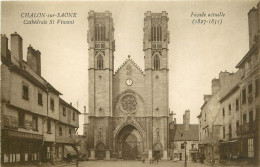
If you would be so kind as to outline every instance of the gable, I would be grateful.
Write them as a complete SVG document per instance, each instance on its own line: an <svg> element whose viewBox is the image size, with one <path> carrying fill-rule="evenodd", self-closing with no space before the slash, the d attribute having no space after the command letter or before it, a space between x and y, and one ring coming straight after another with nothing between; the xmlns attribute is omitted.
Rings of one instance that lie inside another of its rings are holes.
<svg viewBox="0 0 260 167"><path fill-rule="evenodd" d="M120 73L125 73L127 75L137 75L139 74L144 75L143 71L140 68L132 59L127 59L116 71L114 75L116 76L117 75Z"/></svg>
<svg viewBox="0 0 260 167"><path fill-rule="evenodd" d="M141 98L141 99L145 99L145 88L144 90L145 84L145 77L141 70L138 67L131 59L128 59L113 76L112 82L113 86L112 90L113 92L112 97L113 95L113 103L114 103L117 97L123 93L127 91L135 92L139 92L138 93ZM139 108L140 112L137 113L137 115L143 115L144 109L142 111L142 107Z"/></svg>

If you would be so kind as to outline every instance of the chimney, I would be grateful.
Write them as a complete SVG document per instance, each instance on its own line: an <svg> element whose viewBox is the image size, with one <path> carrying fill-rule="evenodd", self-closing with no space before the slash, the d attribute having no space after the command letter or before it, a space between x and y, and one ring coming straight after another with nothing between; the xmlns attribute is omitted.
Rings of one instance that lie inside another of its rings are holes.
<svg viewBox="0 0 260 167"><path fill-rule="evenodd" d="M8 39L5 34L3 36L1 33L1 56L3 56L9 58L8 55Z"/></svg>
<svg viewBox="0 0 260 167"><path fill-rule="evenodd" d="M30 44L27 50L27 63L30 68L36 73L40 76L41 76L41 55L40 51L33 49L33 48Z"/></svg>
<svg viewBox="0 0 260 167"><path fill-rule="evenodd" d="M18 65L19 65L19 61L20 63L23 59L23 40L21 36L16 32L12 34L11 35L11 56L12 62Z"/></svg>
<svg viewBox="0 0 260 167"><path fill-rule="evenodd" d="M186 110L184 115L183 113L183 121L184 129L186 129Z"/></svg>
<svg viewBox="0 0 260 167"><path fill-rule="evenodd" d="M222 87L226 86L230 75L230 73L226 71L224 72L221 71L219 74L219 77L220 87Z"/></svg>
<svg viewBox="0 0 260 167"><path fill-rule="evenodd" d="M174 124L178 123L176 122L176 118L174 118Z"/></svg>
<svg viewBox="0 0 260 167"><path fill-rule="evenodd" d="M259 21L258 17L259 17L258 15L259 9L256 9L255 7L251 9L248 14L248 18L249 32L249 48L251 49L254 44L255 36L256 38L259 28Z"/></svg>
<svg viewBox="0 0 260 167"><path fill-rule="evenodd" d="M70 106L72 106L72 102L70 102Z"/></svg>
<svg viewBox="0 0 260 167"><path fill-rule="evenodd" d="M190 110L186 110L184 115L183 116L183 120L184 128L185 130L189 130L190 120Z"/></svg>
<svg viewBox="0 0 260 167"><path fill-rule="evenodd" d="M89 115L86 111L86 106L84 106L84 124L87 125L88 125L89 121Z"/></svg>
<svg viewBox="0 0 260 167"><path fill-rule="evenodd" d="M218 79L213 79L212 82L212 95L214 95L220 88L220 80Z"/></svg>
<svg viewBox="0 0 260 167"><path fill-rule="evenodd" d="M260 37L260 0L257 5L258 13L258 34Z"/></svg>
<svg viewBox="0 0 260 167"><path fill-rule="evenodd" d="M212 95L204 95L204 102L206 102L210 99Z"/></svg>
<svg viewBox="0 0 260 167"><path fill-rule="evenodd" d="M172 110L169 114L169 122L172 122L173 120L173 114Z"/></svg>

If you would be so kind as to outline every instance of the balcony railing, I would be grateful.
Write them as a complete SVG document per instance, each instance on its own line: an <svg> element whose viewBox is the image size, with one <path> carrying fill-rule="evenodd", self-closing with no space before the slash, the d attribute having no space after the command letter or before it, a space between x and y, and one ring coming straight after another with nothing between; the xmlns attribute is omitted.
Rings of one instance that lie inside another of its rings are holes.
<svg viewBox="0 0 260 167"><path fill-rule="evenodd" d="M71 137L60 136L56 136L56 142L64 143L75 144L76 141L75 138Z"/></svg>
<svg viewBox="0 0 260 167"><path fill-rule="evenodd" d="M4 119L3 120L4 124L4 128L9 129L16 129L17 131L18 127L18 119L15 117L7 115L4 115Z"/></svg>
<svg viewBox="0 0 260 167"><path fill-rule="evenodd" d="M241 125L242 134L252 133L257 132L257 121L252 121L254 122L251 122Z"/></svg>
<svg viewBox="0 0 260 167"><path fill-rule="evenodd" d="M242 126L239 126L236 132L237 136L240 136L241 134L241 130Z"/></svg>
<svg viewBox="0 0 260 167"><path fill-rule="evenodd" d="M196 148L191 148L190 151L198 151L198 149Z"/></svg>
<svg viewBox="0 0 260 167"><path fill-rule="evenodd" d="M251 94L249 95L248 96L248 103L251 104L253 100L253 95Z"/></svg>
<svg viewBox="0 0 260 167"><path fill-rule="evenodd" d="M233 132L227 134L229 140L232 139L232 133Z"/></svg>
<svg viewBox="0 0 260 167"><path fill-rule="evenodd" d="M162 45L159 41L159 43L154 43L153 41L152 46L152 48L155 49L162 49Z"/></svg>
<svg viewBox="0 0 260 167"><path fill-rule="evenodd" d="M102 49L106 48L105 47L105 43L103 42L96 42L95 44L95 48Z"/></svg>

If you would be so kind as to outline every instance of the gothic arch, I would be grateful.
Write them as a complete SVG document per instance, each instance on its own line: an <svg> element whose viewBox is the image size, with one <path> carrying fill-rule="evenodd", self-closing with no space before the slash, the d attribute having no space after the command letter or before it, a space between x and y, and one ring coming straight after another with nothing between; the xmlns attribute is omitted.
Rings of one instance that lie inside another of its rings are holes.
<svg viewBox="0 0 260 167"><path fill-rule="evenodd" d="M97 69L103 69L104 62L103 61L103 57L102 53L98 53L97 56Z"/></svg>
<svg viewBox="0 0 260 167"><path fill-rule="evenodd" d="M133 121L131 122L124 121L120 123L114 132L113 144L114 150L116 152L120 150L121 146L122 139L127 135L131 135L131 134L135 136L138 142L140 147L140 151L142 152L144 148L145 134L145 133L142 129L140 125L136 122ZM128 128L130 127L133 129L129 131L126 129Z"/></svg>
<svg viewBox="0 0 260 167"><path fill-rule="evenodd" d="M138 142L142 142L143 141L142 138L141 134L137 131L139 130L136 130L136 129L132 131L132 135L133 133L136 137ZM130 133L131 132L127 132L123 133L120 137L119 135L120 138L118 139L121 140L125 135ZM126 126L127 126L127 125L126 124Z"/></svg>
<svg viewBox="0 0 260 167"><path fill-rule="evenodd" d="M114 133L114 141L118 135L123 128L128 125L130 125L134 127L140 134L143 140L145 137L145 133L142 128L136 120L130 116L126 116L118 125L116 129L115 129L113 133ZM129 120L130 117L130 122Z"/></svg>
<svg viewBox="0 0 260 167"><path fill-rule="evenodd" d="M98 150L105 150L105 144L103 142L99 141L95 146L95 149Z"/></svg>
<svg viewBox="0 0 260 167"><path fill-rule="evenodd" d="M162 26L159 24L153 24L151 28L151 37L152 41L162 41Z"/></svg>
<svg viewBox="0 0 260 167"><path fill-rule="evenodd" d="M157 151L162 151L163 149L163 144L162 146L161 142L158 141L153 144L153 149Z"/></svg>
<svg viewBox="0 0 260 167"><path fill-rule="evenodd" d="M98 159L104 159L105 157L105 153L106 147L104 143L100 141L96 144L95 149L95 157Z"/></svg>
<svg viewBox="0 0 260 167"><path fill-rule="evenodd" d="M96 24L95 27L95 41L105 41L105 25L101 24Z"/></svg>
<svg viewBox="0 0 260 167"><path fill-rule="evenodd" d="M154 69L158 70L159 68L160 70L160 59L158 55L159 54L155 54L153 60L154 58Z"/></svg>

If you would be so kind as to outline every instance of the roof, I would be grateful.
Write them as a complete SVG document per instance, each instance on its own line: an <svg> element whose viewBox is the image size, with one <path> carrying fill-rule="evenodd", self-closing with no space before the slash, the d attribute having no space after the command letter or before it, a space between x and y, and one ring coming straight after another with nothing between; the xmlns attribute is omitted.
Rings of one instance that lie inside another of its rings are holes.
<svg viewBox="0 0 260 167"><path fill-rule="evenodd" d="M254 53L255 53L256 50L257 52L257 45L260 45L256 43L254 46L253 44L253 46L247 53L240 61L236 66L236 68L240 68L243 64L244 66L245 61L247 61L250 56Z"/></svg>
<svg viewBox="0 0 260 167"><path fill-rule="evenodd" d="M200 111L200 114L196 117L199 118L202 116Z"/></svg>
<svg viewBox="0 0 260 167"><path fill-rule="evenodd" d="M66 102L66 101L61 98L58 99L60 99L60 103L65 106L79 113L80 114L82 113L71 105Z"/></svg>
<svg viewBox="0 0 260 167"><path fill-rule="evenodd" d="M61 93L56 89L42 77L40 76L38 77L41 77L47 84L47 86L43 84L37 79L27 71L22 68L18 67L18 66L11 62L11 60L3 56L1 56L1 59L3 63L4 64L8 66L10 70L15 72L25 78L33 84L41 89L46 92L49 91L50 91L57 94L61 95ZM24 60L23 63L26 63Z"/></svg>
<svg viewBox="0 0 260 167"><path fill-rule="evenodd" d="M224 102L226 99L236 92L239 88L239 84L238 84L234 86L228 93L223 96L224 97L220 99L220 103Z"/></svg>
<svg viewBox="0 0 260 167"><path fill-rule="evenodd" d="M190 124L189 126L189 130L185 130L185 128L184 124L175 124L174 127L173 134L169 134L172 135L173 135L174 141L194 141L199 140L199 125L197 124ZM183 134L183 136L182 138L180 134Z"/></svg>
<svg viewBox="0 0 260 167"><path fill-rule="evenodd" d="M130 57L131 56L128 56L128 60L127 58L120 67L116 70L114 75L116 75L127 63L128 62L130 61L141 73L142 74L144 75L144 73L141 69Z"/></svg>
<svg viewBox="0 0 260 167"><path fill-rule="evenodd" d="M204 101L203 105L202 105L201 109L204 108L204 107L207 103L207 101Z"/></svg>

